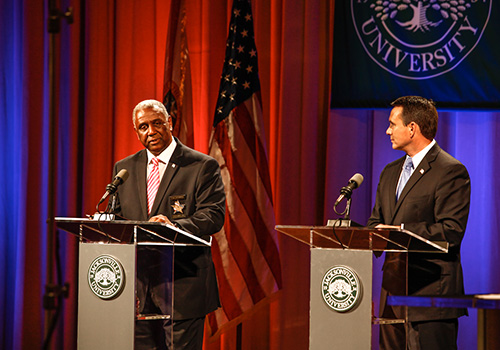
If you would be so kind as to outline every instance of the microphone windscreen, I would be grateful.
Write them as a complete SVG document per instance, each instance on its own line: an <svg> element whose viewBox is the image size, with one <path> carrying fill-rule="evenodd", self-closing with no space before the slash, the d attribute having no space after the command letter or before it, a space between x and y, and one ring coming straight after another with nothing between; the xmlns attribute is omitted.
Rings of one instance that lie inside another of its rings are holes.
<svg viewBox="0 0 500 350"><path fill-rule="evenodd" d="M352 176L352 178L348 181L351 182L355 182L357 185L358 188L362 183L364 181L364 177L360 173L356 173L356 174Z"/></svg>
<svg viewBox="0 0 500 350"><path fill-rule="evenodd" d="M129 175L128 171L125 169L121 169L115 177L116 178L120 178L122 182L122 183L126 181L128 179Z"/></svg>

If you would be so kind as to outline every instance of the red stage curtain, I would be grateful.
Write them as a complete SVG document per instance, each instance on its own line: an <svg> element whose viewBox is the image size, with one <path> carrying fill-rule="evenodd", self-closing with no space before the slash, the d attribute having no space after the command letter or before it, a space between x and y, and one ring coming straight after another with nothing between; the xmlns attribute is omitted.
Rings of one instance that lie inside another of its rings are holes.
<svg viewBox="0 0 500 350"><path fill-rule="evenodd" d="M56 173L47 175L48 125L48 91L46 14L48 9L38 1L24 0L21 9L15 10L22 20L19 30L24 48L23 75L23 116L26 120L27 135L25 168L32 176L27 180L25 222L23 256L25 272L18 275L31 283L22 290L23 317L16 318L20 323L15 336L23 348L37 348L43 338L44 319L41 299L45 282L46 238L47 176L57 176L56 216L81 216L92 213L110 178L114 162L142 148L132 128L131 113L136 103L147 98L161 99L166 35L170 5L168 1L154 0L135 1L129 0L102 1L88 0L62 1L59 6L63 10L70 6L74 8L74 23L69 25L63 21L57 39L58 132ZM269 139L270 164L277 223L322 224L322 212L326 133L328 107L333 1L308 0L304 2L255 0L253 4L255 33L258 51L266 134ZM196 0L187 2L187 32L192 71L194 104L195 148L207 152L225 50L231 1ZM280 240L284 270L284 288L269 305L262 305L243 323L243 341L259 342L263 348L269 345L275 348L295 348L307 345L308 289L301 280L308 280L307 251L294 241L284 238ZM76 282L75 278L76 239L61 231L64 281L71 282L70 298L65 301L64 315L53 342L56 347L68 349L75 346ZM234 330L229 330L216 339L208 339L206 349L231 348L236 339ZM312 175L301 169L318 167L318 172ZM286 165L298 161L302 166L291 169ZM290 182L280 180L285 171ZM292 202L291 197L297 205L281 205ZM301 135L291 139L292 134Z"/></svg>
<svg viewBox="0 0 500 350"><path fill-rule="evenodd" d="M1 80L1 159L2 229L0 236L0 253L4 258L0 270L0 317L4 320L0 332L0 347L32 349L39 348L44 336L44 315L41 298L44 293L47 246L47 185L49 177L57 177L56 216L83 216L93 212L110 179L114 162L142 148L132 128L131 113L136 103L147 98L162 99L165 44L171 2L162 0L61 0L60 8L74 7L74 24L62 23L58 39L57 170L48 174L48 35L46 31L47 4L32 0L2 0L1 15ZM340 188L354 172L362 172L366 179L353 201L353 219L364 224L369 215L381 166L400 155L392 153L384 132L387 125L388 111L329 111L334 0L253 0L255 38L258 52L263 111L277 224L321 225L334 216L330 207ZM242 324L241 341L244 349L306 349L308 345L309 270L307 249L289 238L280 236L281 263L283 271L283 288L269 303L259 304ZM225 49L232 0L187 0L187 32L193 83L195 149L207 152ZM496 193L483 185L497 178L497 166L485 171L481 155L486 148L495 159L498 117L495 113L459 114L444 118L440 125L441 145L467 164L473 176L473 199L480 205ZM471 282L467 292L498 292L499 280L487 271L475 271L481 266L497 266L498 229L494 219L499 200L492 200L476 218L464 255L470 262L465 264L466 282ZM63 281L71 282L70 297L64 301L64 312L53 342L55 349L73 349L76 344L76 239L61 231L61 259L63 263ZM235 349L239 340L234 327L205 342L205 349ZM463 152L471 130L482 130L476 138L476 156ZM473 321L471 327L462 329L464 336L474 332Z"/></svg>

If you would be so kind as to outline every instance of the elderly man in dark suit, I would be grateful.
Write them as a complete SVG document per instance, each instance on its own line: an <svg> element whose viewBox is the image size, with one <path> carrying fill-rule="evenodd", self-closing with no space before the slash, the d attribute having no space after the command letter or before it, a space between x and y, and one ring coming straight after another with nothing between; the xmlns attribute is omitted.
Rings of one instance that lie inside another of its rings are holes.
<svg viewBox="0 0 500 350"><path fill-rule="evenodd" d="M393 149L405 151L405 156L387 165L382 172L377 190L376 201L367 226L384 228L401 226L430 241L445 241L449 243L449 252L445 254L410 253L406 255L401 253L387 253L383 269L381 317L405 318L404 308L392 307L385 304L386 295L425 295L454 296L464 294L463 278L460 257L460 247L465 231L468 218L470 202L470 178L464 165L440 148L434 139L437 129L438 115L433 101L417 96L407 96L399 98L390 104L393 106L389 119L389 126L386 132L390 137ZM380 344L382 349L419 349L424 350L457 348L458 318L466 314L466 309L438 308L417 308L409 307L407 311L408 323L406 327L401 325L381 325ZM407 275L408 285L404 285L406 258L408 265Z"/></svg>
<svg viewBox="0 0 500 350"><path fill-rule="evenodd" d="M144 149L116 163L114 169L114 175L124 168L130 173L129 178L117 191L117 213L127 219L144 221L148 220L170 224L206 240L223 227L225 212L225 195L219 165L215 159L185 146L176 138L172 136L172 121L163 104L155 100L146 100L139 103L133 111L133 124L139 140L144 145ZM204 321L206 314L214 310L220 305L217 283L210 248L201 246L191 247L177 246L174 251L175 261L173 273L174 279L173 341L176 349L202 349ZM141 313L169 313L168 304L170 286L168 266L169 255L162 254L161 248L138 248L138 275L137 286L138 308ZM169 321L137 321L135 349L169 349L171 342L171 329Z"/></svg>

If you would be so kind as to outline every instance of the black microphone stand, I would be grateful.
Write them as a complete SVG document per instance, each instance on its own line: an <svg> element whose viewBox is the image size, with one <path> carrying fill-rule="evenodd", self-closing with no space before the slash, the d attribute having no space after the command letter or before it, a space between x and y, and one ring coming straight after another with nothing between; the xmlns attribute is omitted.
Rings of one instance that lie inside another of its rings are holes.
<svg viewBox="0 0 500 350"><path fill-rule="evenodd" d="M344 220L349 220L350 222L350 212L351 202L352 200L350 196L347 201L346 207L344 211L345 215L344 216Z"/></svg>
<svg viewBox="0 0 500 350"><path fill-rule="evenodd" d="M328 220L327 226L332 227L334 237L336 238L340 245L342 249L346 248L342 242L339 238L335 229L337 227L342 228L357 227L361 227L361 225L351 220L350 219L351 198L350 195L347 197L346 207L342 213L339 213L336 208L338 202L333 206L334 212L338 215L344 215L344 217L333 220Z"/></svg>
<svg viewBox="0 0 500 350"><path fill-rule="evenodd" d="M346 206L343 212L339 213L337 210L336 205L333 206L334 212L338 215L345 215L343 216L345 217L334 220L336 222L332 225L330 220L328 220L328 226L344 227L351 227L352 224L355 224L352 226L359 226L351 221L350 218L350 212L351 202L352 200L350 196L346 196L347 200Z"/></svg>
<svg viewBox="0 0 500 350"><path fill-rule="evenodd" d="M116 207L117 198L115 197L117 196L115 192L112 196L110 206L109 204L109 209L107 210L108 214L114 214Z"/></svg>
<svg viewBox="0 0 500 350"><path fill-rule="evenodd" d="M58 252L59 242L54 220L56 191L56 175L57 146L57 126L56 67L56 36L60 31L60 26L61 18L64 18L70 25L73 21L72 9L70 8L64 13L60 12L56 5L56 0L48 0L48 22L49 44L49 156L48 183L47 254L47 264L45 293L43 297L43 306L45 310L45 331L44 335L43 350L49 347L52 334L55 329L62 305L62 298L68 296L69 286L68 282L61 286L61 270ZM58 275L58 284L55 284L53 275L54 261L56 262L56 268Z"/></svg>

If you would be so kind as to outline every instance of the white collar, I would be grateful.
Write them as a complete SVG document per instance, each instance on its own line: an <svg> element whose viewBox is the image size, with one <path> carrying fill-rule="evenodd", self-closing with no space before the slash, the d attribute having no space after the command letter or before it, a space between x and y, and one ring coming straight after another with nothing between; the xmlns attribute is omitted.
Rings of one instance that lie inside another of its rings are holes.
<svg viewBox="0 0 500 350"><path fill-rule="evenodd" d="M174 138L172 136L172 140L168 147L157 156L158 159L165 164L168 164L177 144ZM152 158L155 157L149 150L147 150L148 160L147 164L150 164Z"/></svg>
<svg viewBox="0 0 500 350"><path fill-rule="evenodd" d="M436 143L435 139L434 138L430 144L429 144L423 149L415 155L412 157L413 169L416 169L420 163L426 155L430 150Z"/></svg>

